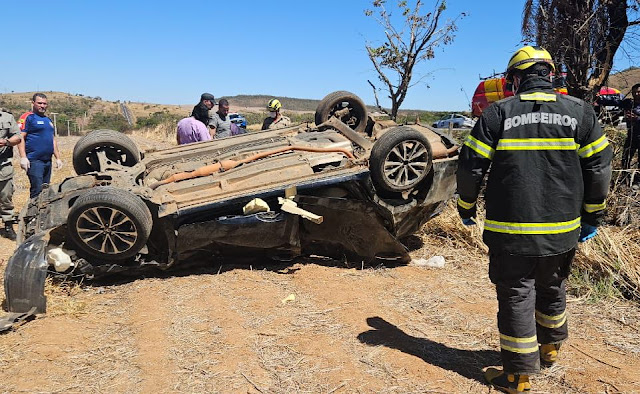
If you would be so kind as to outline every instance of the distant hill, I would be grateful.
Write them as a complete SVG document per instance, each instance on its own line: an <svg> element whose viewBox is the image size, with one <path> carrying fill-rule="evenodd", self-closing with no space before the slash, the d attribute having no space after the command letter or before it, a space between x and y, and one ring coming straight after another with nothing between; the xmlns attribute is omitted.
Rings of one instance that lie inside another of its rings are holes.
<svg viewBox="0 0 640 394"><path fill-rule="evenodd" d="M233 96L220 97L229 100L231 106L243 108L250 108L261 109L265 108L268 101L274 98L278 98L285 110L309 112L314 112L320 100L304 99L285 97L281 97L265 95L239 95Z"/></svg>
<svg viewBox="0 0 640 394"><path fill-rule="evenodd" d="M617 73L610 75L609 80L609 86L620 90L625 95L629 94L632 86L637 83L640 83L640 67L631 67L627 69Z"/></svg>
<svg viewBox="0 0 640 394"><path fill-rule="evenodd" d="M197 98L193 103L178 105L123 101L106 101L101 98L61 92L44 92L48 98L49 103L48 114L56 113L56 123L58 128L64 135L67 130L72 134L99 128L109 128L123 131L143 127L151 127L164 122L176 122L181 118L189 116L193 107L197 102ZM239 95L223 97L229 100L231 111L244 113L250 124L261 123L266 113L266 103L276 96L262 95ZM313 115L320 100L285 97L277 97L283 105L284 113L297 122L313 121ZM31 108L30 100L34 92L0 93L0 107L8 109L17 117ZM404 110L399 113L400 121L414 121L417 116L429 123L450 111L440 111L436 112L415 110ZM133 118L134 125L129 125L122 112L122 105L126 105ZM377 112L377 107L366 106L370 112Z"/></svg>

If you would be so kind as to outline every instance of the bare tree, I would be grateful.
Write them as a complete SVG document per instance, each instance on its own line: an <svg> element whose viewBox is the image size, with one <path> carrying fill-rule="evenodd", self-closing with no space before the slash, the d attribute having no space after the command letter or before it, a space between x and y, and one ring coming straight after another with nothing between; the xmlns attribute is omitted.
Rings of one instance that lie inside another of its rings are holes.
<svg viewBox="0 0 640 394"><path fill-rule="evenodd" d="M380 110L395 120L399 109L406 97L408 89L416 84L411 84L414 67L422 61L434 58L436 47L449 44L453 41L457 20L467 15L462 13L452 20L442 22L441 18L446 8L446 0L436 0L431 12L423 14L421 11L424 4L422 0L417 0L412 6L405 0L398 0L395 7L401 12L403 20L403 26L396 27L392 21L392 13L385 8L386 0L372 0L373 9L365 10L365 15L372 17L383 27L386 39L381 45L377 46L367 43L365 47L377 73L378 80L384 85L384 90L389 93L388 97L391 101L391 107L390 111L383 108L379 101L377 93L379 89L369 79L368 83L372 86L377 106Z"/></svg>
<svg viewBox="0 0 640 394"><path fill-rule="evenodd" d="M601 87L606 84L613 65L614 56L625 40L634 47L638 37L628 28L637 26L640 22L634 19L638 11L640 0L526 0L523 13L522 31L525 41L534 42L548 50L557 64L564 65L567 73L566 81L569 94L592 102Z"/></svg>

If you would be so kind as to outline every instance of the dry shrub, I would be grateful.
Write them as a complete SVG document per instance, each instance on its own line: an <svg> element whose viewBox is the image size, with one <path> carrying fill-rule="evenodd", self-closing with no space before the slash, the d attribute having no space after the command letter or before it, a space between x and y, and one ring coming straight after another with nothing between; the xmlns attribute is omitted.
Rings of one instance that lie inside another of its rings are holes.
<svg viewBox="0 0 640 394"><path fill-rule="evenodd" d="M609 221L614 222L617 216L616 212L626 211L632 223L623 227L614 225L605 225L600 227L598 236L584 243L580 243L569 284L569 288L572 293L591 299L612 298L621 296L640 302L640 245L640 205L638 192L632 192L630 188L614 187L608 199L609 211ZM426 224L419 235L423 243L422 248L413 254L426 257L442 254L448 262L462 264L486 258L488 249L482 240L482 234L484 211L480 197L478 211L478 222L476 226L467 227L462 224L457 212L455 199L451 200L440 215Z"/></svg>
<svg viewBox="0 0 640 394"><path fill-rule="evenodd" d="M588 296L608 297L621 295L630 299L640 301L640 192L630 187L633 172L619 170L614 168L614 174L611 189L607 199L607 215L605 219L606 225L599 227L599 236L581 245L575 262L576 282L579 292ZM621 153L619 149L614 149L616 159ZM614 158L614 166L620 162ZM591 283L580 283L586 281Z"/></svg>
<svg viewBox="0 0 640 394"><path fill-rule="evenodd" d="M48 313L51 316L66 315L77 316L88 312L89 308L87 302L82 299L82 297L77 297L84 291L81 283L70 281L57 281L48 276L45 283L45 296L47 297Z"/></svg>
<svg viewBox="0 0 640 394"><path fill-rule="evenodd" d="M574 263L574 271L588 273L593 282L589 289L585 289L588 295L615 295L615 293L601 288L604 284L609 283L626 298L640 301L640 265L637 260L640 255L640 230L629 227L624 228L604 226L599 229L599 235L591 240L580 245L578 254Z"/></svg>
<svg viewBox="0 0 640 394"><path fill-rule="evenodd" d="M468 227L462 224L457 211L455 199L451 199L447 204L441 214L426 224L418 235L421 239L423 246L418 253L427 258L434 255L440 255L446 258L447 262L458 263L463 263L484 258L488 250L487 246L482 242L482 233L483 223L482 219L479 220L477 225ZM485 218L482 203L479 199L478 214L478 218Z"/></svg>

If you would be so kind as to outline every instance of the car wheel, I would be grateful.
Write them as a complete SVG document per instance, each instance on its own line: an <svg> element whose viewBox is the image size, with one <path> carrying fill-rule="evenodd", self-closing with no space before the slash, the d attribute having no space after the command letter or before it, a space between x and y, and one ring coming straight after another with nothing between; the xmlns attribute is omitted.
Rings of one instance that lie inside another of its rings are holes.
<svg viewBox="0 0 640 394"><path fill-rule="evenodd" d="M401 126L392 129L383 134L381 138L377 140L372 149L370 157L370 171L372 180L376 189L388 192L401 192L409 190L418 185L428 174L432 166L432 149L426 136L420 132L407 126Z"/></svg>
<svg viewBox="0 0 640 394"><path fill-rule="evenodd" d="M70 238L80 251L89 256L105 260L120 260L132 257L138 253L145 244L150 234L152 226L152 217L148 208L140 198L127 191L110 187L96 187L79 197L71 208L68 217L67 227Z"/></svg>
<svg viewBox="0 0 640 394"><path fill-rule="evenodd" d="M140 161L140 153L136 144L128 137L122 133L112 130L102 129L93 131L80 139L74 147L72 159L75 171L79 175L94 171L100 171L100 164L98 158L98 152L103 151L109 161L123 166L132 167Z"/></svg>
<svg viewBox="0 0 640 394"><path fill-rule="evenodd" d="M367 124L367 112L366 107L362 100L354 94L346 91L337 91L328 95L322 99L317 108L315 114L315 121L316 125L320 125L332 117L336 117L356 132L364 134Z"/></svg>

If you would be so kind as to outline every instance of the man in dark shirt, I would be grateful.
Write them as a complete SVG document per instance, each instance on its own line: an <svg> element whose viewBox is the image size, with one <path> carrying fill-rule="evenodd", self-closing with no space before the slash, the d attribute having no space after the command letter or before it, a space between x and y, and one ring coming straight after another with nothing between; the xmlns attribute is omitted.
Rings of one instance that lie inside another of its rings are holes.
<svg viewBox="0 0 640 394"><path fill-rule="evenodd" d="M209 93L203 93L201 96L200 102L194 107L191 116L200 121L207 127L212 119L208 112L214 107L215 103L215 99L213 95ZM213 133L211 133L211 134L213 138Z"/></svg>

